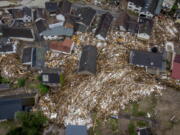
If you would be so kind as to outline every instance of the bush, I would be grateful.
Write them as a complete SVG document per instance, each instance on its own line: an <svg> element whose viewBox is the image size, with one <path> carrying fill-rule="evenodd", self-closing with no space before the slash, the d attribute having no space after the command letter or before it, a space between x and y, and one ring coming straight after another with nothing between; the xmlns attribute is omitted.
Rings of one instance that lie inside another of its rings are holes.
<svg viewBox="0 0 180 135"><path fill-rule="evenodd" d="M47 122L47 119L42 113L38 112L17 112L16 114L16 118L17 120L21 125L22 126L9 131L10 132L6 135L40 135L41 133L40 134L42 127L43 129L43 125Z"/></svg>
<svg viewBox="0 0 180 135"><path fill-rule="evenodd" d="M37 88L41 94L45 94L48 93L49 89L50 88L46 86L41 83L37 86Z"/></svg>
<svg viewBox="0 0 180 135"><path fill-rule="evenodd" d="M134 123L130 122L128 126L128 129L129 135L137 135Z"/></svg>
<svg viewBox="0 0 180 135"><path fill-rule="evenodd" d="M8 79L4 78L1 76L0 77L0 83L10 83L10 81Z"/></svg>
<svg viewBox="0 0 180 135"><path fill-rule="evenodd" d="M20 87L24 87L25 85L26 80L23 78L22 78L18 79L18 81L17 85L20 89Z"/></svg>
<svg viewBox="0 0 180 135"><path fill-rule="evenodd" d="M62 74L60 74L60 83L63 88L64 85L64 75Z"/></svg>

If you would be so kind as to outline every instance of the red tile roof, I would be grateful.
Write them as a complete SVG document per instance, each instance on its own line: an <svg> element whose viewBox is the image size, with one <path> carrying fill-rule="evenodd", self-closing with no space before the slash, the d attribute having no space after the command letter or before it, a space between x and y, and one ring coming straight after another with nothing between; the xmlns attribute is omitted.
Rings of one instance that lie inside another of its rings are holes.
<svg viewBox="0 0 180 135"><path fill-rule="evenodd" d="M67 53L71 53L72 45L73 45L73 41L70 39L66 39L63 41L54 41L50 42L50 47L49 45L50 49L52 49L53 50L62 52Z"/></svg>
<svg viewBox="0 0 180 135"><path fill-rule="evenodd" d="M171 76L172 78L180 80L180 55L176 55L173 63L173 67Z"/></svg>

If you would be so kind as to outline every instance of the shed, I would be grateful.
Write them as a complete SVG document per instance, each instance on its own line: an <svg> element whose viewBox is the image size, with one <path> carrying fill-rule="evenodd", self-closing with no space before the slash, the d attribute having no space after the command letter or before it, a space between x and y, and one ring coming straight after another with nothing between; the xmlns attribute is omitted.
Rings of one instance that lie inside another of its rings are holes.
<svg viewBox="0 0 180 135"><path fill-rule="evenodd" d="M80 56L79 68L78 72L81 74L96 74L96 63L97 55L97 51L96 47L91 45L88 45L83 47L81 57Z"/></svg>
<svg viewBox="0 0 180 135"><path fill-rule="evenodd" d="M113 20L113 16L109 13L108 12L104 14L103 14L101 18L97 29L96 30L95 34L98 39L105 39L108 31L110 27Z"/></svg>
<svg viewBox="0 0 180 135"><path fill-rule="evenodd" d="M74 125L69 125L66 127L65 134L66 135L89 135L87 134L87 130L86 126Z"/></svg>

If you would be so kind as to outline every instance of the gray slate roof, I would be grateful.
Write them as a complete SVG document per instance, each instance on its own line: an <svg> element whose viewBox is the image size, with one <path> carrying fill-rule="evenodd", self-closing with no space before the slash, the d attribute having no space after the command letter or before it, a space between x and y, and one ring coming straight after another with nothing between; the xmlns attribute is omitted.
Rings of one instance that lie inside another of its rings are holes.
<svg viewBox="0 0 180 135"><path fill-rule="evenodd" d="M97 54L97 50L95 46L87 45L88 46L84 46L82 52L79 65L79 72L81 73L90 74L88 73L92 74L96 74L96 64Z"/></svg>
<svg viewBox="0 0 180 135"><path fill-rule="evenodd" d="M26 28L18 28L12 27L14 28L8 27L3 27L2 29L3 35L4 37L8 37L21 38L34 38L33 35L33 34L31 30L32 29Z"/></svg>
<svg viewBox="0 0 180 135"><path fill-rule="evenodd" d="M0 114L0 120L7 119L13 119L15 114L17 111L21 111L23 110L22 103L20 99L0 99L0 111L1 109Z"/></svg>
<svg viewBox="0 0 180 135"><path fill-rule="evenodd" d="M36 48L29 47L28 48L24 48L23 50L22 59L22 63L28 63L32 64L32 58L33 50Z"/></svg>
<svg viewBox="0 0 180 135"><path fill-rule="evenodd" d="M146 66L144 67L154 68L163 69L163 54L161 53L156 53L143 51L133 50L130 53L130 63L138 66Z"/></svg>
<svg viewBox="0 0 180 135"><path fill-rule="evenodd" d="M65 131L65 135L89 135L87 134L87 130L86 126L80 126L72 125L68 125Z"/></svg>
<svg viewBox="0 0 180 135"><path fill-rule="evenodd" d="M105 38L106 38L107 33L110 27L113 20L113 16L109 13L108 12L104 14L103 14L100 21L97 29L96 30L95 35L98 35L99 34Z"/></svg>
<svg viewBox="0 0 180 135"><path fill-rule="evenodd" d="M39 69L40 69L44 67L45 59L46 48L35 48L33 51L33 55L32 58L33 56L32 61L32 67Z"/></svg>
<svg viewBox="0 0 180 135"><path fill-rule="evenodd" d="M36 24L35 22L37 30L39 34L44 31L48 29L48 25L46 20L42 19L38 19L40 20L36 21Z"/></svg>
<svg viewBox="0 0 180 135"><path fill-rule="evenodd" d="M59 27L55 27L51 29L48 29L42 32L41 35L44 36L72 36L74 31L73 30L72 28L66 28L62 26L57 26Z"/></svg>

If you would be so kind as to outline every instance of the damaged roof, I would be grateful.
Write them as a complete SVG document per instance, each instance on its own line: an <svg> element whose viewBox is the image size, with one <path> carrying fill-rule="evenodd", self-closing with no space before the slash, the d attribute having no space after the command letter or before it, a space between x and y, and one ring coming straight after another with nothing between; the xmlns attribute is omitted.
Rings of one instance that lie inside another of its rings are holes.
<svg viewBox="0 0 180 135"><path fill-rule="evenodd" d="M89 26L92 22L96 14L96 11L90 7L81 7L83 8L78 8L76 12L75 13L76 16L80 18L81 19L77 22L80 22L86 25L87 26Z"/></svg>
<svg viewBox="0 0 180 135"><path fill-rule="evenodd" d="M39 34L44 31L48 29L48 25L46 20L42 19L40 19L35 22L37 30Z"/></svg>
<svg viewBox="0 0 180 135"><path fill-rule="evenodd" d="M108 12L105 14L103 14L100 21L97 29L96 30L95 35L100 35L104 38L106 38L107 33L110 27L113 20L113 16L109 13Z"/></svg>
<svg viewBox="0 0 180 135"><path fill-rule="evenodd" d="M130 63L138 66L143 66L151 68L154 68L163 69L163 54L161 53L157 53L142 51L136 50L132 50L130 53Z"/></svg>
<svg viewBox="0 0 180 135"><path fill-rule="evenodd" d="M153 27L153 20L145 18L142 18L141 21L142 21L139 25L139 29L138 33L147 33L148 35L152 35L151 34Z"/></svg>
<svg viewBox="0 0 180 135"><path fill-rule="evenodd" d="M79 73L86 74L96 74L96 64L97 54L97 50L95 46L89 45L87 45L83 47L81 56L79 64Z"/></svg>
<svg viewBox="0 0 180 135"><path fill-rule="evenodd" d="M51 41L49 47L51 49L55 51L66 53L71 53L71 51L73 47L73 41L71 39L67 39L67 38L63 41Z"/></svg>
<svg viewBox="0 0 180 135"><path fill-rule="evenodd" d="M71 10L72 3L67 0L63 0L59 3L60 11L62 14L69 14Z"/></svg>

